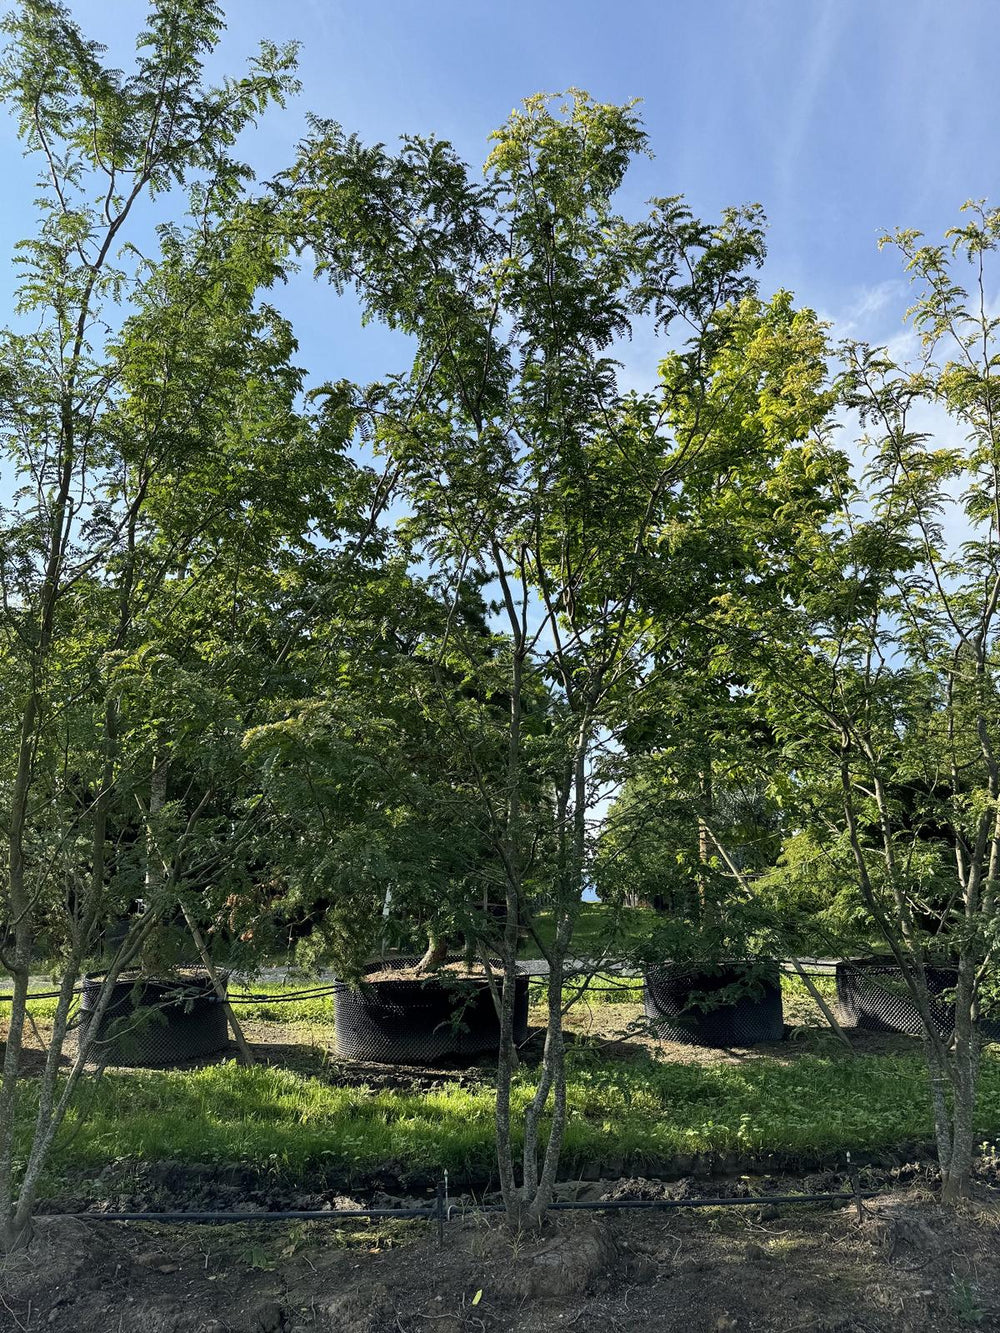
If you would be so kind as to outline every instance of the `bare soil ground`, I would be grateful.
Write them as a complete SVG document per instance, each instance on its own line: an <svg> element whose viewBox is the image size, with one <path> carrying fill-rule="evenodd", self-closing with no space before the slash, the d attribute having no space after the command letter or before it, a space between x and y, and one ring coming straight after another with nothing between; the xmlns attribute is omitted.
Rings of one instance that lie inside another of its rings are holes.
<svg viewBox="0 0 1000 1333"><path fill-rule="evenodd" d="M928 1194L912 1189L888 1194L868 1206L860 1222L854 1209L753 1207L744 1209L565 1215L540 1235L509 1233L491 1216L448 1223L441 1249L428 1223L217 1227L100 1224L72 1218L39 1222L33 1243L0 1267L0 1329L7 1333L106 1331L110 1333L502 1333L540 1333L569 1327L580 1333L748 1333L754 1329L780 1333L957 1333L964 1329L1000 1330L999 1212L990 1198L976 1199L954 1214L935 1205ZM602 1189L611 1197L642 1197L666 1186L633 1180Z"/></svg>
<svg viewBox="0 0 1000 1333"><path fill-rule="evenodd" d="M366 973L363 979L369 982L409 980L423 982L433 980L486 980L488 975L484 966L479 963L470 964L460 961L452 961L430 971L422 969L416 964L405 966L391 967Z"/></svg>

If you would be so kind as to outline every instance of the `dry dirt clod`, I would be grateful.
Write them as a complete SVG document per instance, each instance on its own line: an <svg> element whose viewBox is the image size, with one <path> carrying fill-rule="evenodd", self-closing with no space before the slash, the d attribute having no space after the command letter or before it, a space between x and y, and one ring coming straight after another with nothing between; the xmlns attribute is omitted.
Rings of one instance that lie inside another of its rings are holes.
<svg viewBox="0 0 1000 1333"><path fill-rule="evenodd" d="M274 1301L268 1301L259 1306L254 1313L252 1327L254 1333L282 1333L286 1326L286 1313L284 1307Z"/></svg>
<svg viewBox="0 0 1000 1333"><path fill-rule="evenodd" d="M317 1324L328 1333L374 1333L384 1327L395 1327L395 1309L384 1286L371 1285L348 1290L322 1302L317 1301L314 1308L321 1321Z"/></svg>
<svg viewBox="0 0 1000 1333"><path fill-rule="evenodd" d="M164 1274L178 1271L181 1265L168 1254L161 1251L151 1250L138 1255L136 1261L139 1265Z"/></svg>
<svg viewBox="0 0 1000 1333"><path fill-rule="evenodd" d="M626 1268L626 1274L630 1282L636 1284L643 1284L655 1281L659 1274L659 1269L655 1261L646 1256L638 1255L632 1258Z"/></svg>

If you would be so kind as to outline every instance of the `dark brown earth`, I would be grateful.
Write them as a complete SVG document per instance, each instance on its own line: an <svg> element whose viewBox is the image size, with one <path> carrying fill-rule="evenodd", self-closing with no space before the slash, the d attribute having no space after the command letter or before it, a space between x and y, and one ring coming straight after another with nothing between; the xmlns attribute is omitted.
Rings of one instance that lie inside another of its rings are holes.
<svg viewBox="0 0 1000 1333"><path fill-rule="evenodd" d="M968 1203L956 1214L939 1208L928 1193L913 1189L888 1195L869 1205L859 1223L855 1209L757 1207L684 1212L564 1215L541 1235L509 1233L493 1215L449 1223L441 1249L428 1222L205 1227L102 1224L72 1218L38 1222L35 1240L0 1269L0 1330L13 1332L204 1333L539 1333L571 1328L580 1333L745 1333L762 1329L780 1333L957 1333L964 1329L1000 1330L1000 1214L988 1197ZM621 1198L664 1187L642 1182L622 1182L607 1191Z"/></svg>
<svg viewBox="0 0 1000 1333"><path fill-rule="evenodd" d="M443 977L451 978L484 980L488 977L485 968L479 963L468 965L463 962L451 962L429 972L421 969L416 965L387 968L383 970L366 973L364 979L369 982L406 980L411 981L428 981L439 980Z"/></svg>

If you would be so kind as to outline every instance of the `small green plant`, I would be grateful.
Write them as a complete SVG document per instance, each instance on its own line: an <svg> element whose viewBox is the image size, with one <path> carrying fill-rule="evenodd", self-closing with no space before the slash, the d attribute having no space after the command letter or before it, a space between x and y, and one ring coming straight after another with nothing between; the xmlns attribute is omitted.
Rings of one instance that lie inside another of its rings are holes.
<svg viewBox="0 0 1000 1333"><path fill-rule="evenodd" d="M249 1268L264 1271L272 1271L276 1266L277 1261L268 1251L264 1245L257 1243L251 1243L244 1248L240 1256Z"/></svg>
<svg viewBox="0 0 1000 1333"><path fill-rule="evenodd" d="M977 1285L968 1278L953 1274L951 1284L951 1304L956 1320L964 1327L976 1327L982 1325L985 1315L981 1304Z"/></svg>

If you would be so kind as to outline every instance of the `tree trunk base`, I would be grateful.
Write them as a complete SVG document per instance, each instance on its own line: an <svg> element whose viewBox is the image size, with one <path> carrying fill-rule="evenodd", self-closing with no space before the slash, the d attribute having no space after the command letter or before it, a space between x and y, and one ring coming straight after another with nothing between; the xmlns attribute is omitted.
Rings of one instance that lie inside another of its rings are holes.
<svg viewBox="0 0 1000 1333"><path fill-rule="evenodd" d="M970 1187L971 1183L968 1174L960 1174L952 1176L950 1173L943 1178L941 1192L941 1204L954 1207L970 1196Z"/></svg>

